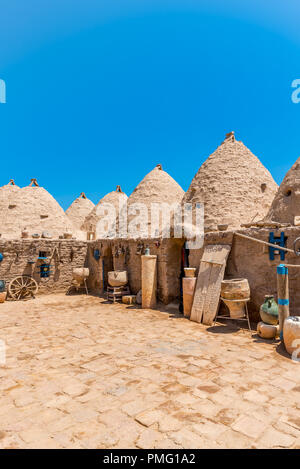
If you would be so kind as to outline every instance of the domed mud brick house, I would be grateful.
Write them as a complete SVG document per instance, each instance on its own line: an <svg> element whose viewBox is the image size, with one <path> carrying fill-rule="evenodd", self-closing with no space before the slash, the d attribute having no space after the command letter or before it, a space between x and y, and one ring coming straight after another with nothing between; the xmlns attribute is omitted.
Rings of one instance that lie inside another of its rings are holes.
<svg viewBox="0 0 300 469"><path fill-rule="evenodd" d="M300 157L298 159L287 173L282 182L279 188L268 212L265 218L266 221L271 221L279 223L279 224L286 223L292 226L300 226Z"/></svg>
<svg viewBox="0 0 300 469"><path fill-rule="evenodd" d="M97 238L97 226L101 219L101 218L105 216L109 209L109 205L112 205L114 208L116 216L116 222L119 212L126 203L128 198L126 194L122 191L120 186L117 186L115 191L106 194L90 212L86 217L81 227L82 230L87 233L87 240L93 240ZM118 225L114 228L118 231Z"/></svg>
<svg viewBox="0 0 300 469"><path fill-rule="evenodd" d="M80 232L82 225L87 217L91 212L95 206L93 202L87 198L84 192L82 192L79 197L75 199L68 209L65 212L68 217L71 221L74 227Z"/></svg>
<svg viewBox="0 0 300 469"><path fill-rule="evenodd" d="M38 185L36 179L32 179L29 186L20 188L12 181L7 185L0 188L0 211L1 215L0 232L0 253L4 256L0 264L0 278L8 283L17 276L26 275L32 276L39 285L40 292L66 291L72 279L72 268L81 267L86 263L87 249L86 243L72 239L68 240L63 239L65 233L72 234L76 233L75 227L54 198L43 188ZM51 274L44 279L41 275L41 265L51 262ZM26 235L26 239L22 238L22 234Z"/></svg>
<svg viewBox="0 0 300 469"><path fill-rule="evenodd" d="M236 140L233 131L226 136L224 141L208 158L200 167L183 199L183 203L190 203L194 205L198 203L204 204L205 226L205 231L217 231L219 227L233 229L238 228L244 223L260 220L266 215L278 187L270 173L242 142Z"/></svg>
<svg viewBox="0 0 300 469"><path fill-rule="evenodd" d="M120 237L112 241L98 240L93 244L93 248L99 250L106 258L106 265L112 265L115 270L128 270L130 290L135 294L141 289L141 257L144 253L146 248L150 248L150 253L157 255L158 261L157 265L158 299L167 303L180 296L180 279L181 251L184 239L163 238L163 221L160 217L155 237L151 237L151 204L157 204L166 203L171 205L176 204L180 206L184 192L175 180L166 172L162 169L161 165L157 165L137 186L128 199L127 204L127 237ZM98 278L102 276L102 286L106 287L107 272L104 266L104 271L98 272ZM136 219L139 219L137 235L131 229ZM146 226L146 232L141 228ZM107 262L108 256L112 262ZM98 263L103 262L102 257ZM171 213L171 225L172 223L172 211Z"/></svg>
<svg viewBox="0 0 300 469"><path fill-rule="evenodd" d="M30 185L22 188L18 188L12 184L1 188L1 211L3 214L1 221L1 229L2 237L11 239L20 237L22 231L26 228L30 236L34 234L42 235L43 232L49 232L53 238L57 238L65 233L74 231L74 226L56 200L51 196L47 190L39 186L36 179L32 179Z"/></svg>
<svg viewBox="0 0 300 469"><path fill-rule="evenodd" d="M275 238L279 238L282 232L285 239L285 247L293 250L294 241L300 236L300 228L298 224L300 201L298 193L300 186L300 173L299 160L290 168L278 190L272 179L263 176L264 174L268 175L261 164L257 165L255 156L255 167L259 169L257 181L259 186L264 181L267 185L261 195L256 191L258 199L256 205L254 198L245 211L246 216L242 216L238 205L231 205L232 217L228 221L228 229L224 231L215 231L215 225L222 220L213 216L217 211L215 207L212 211L209 203L206 209L207 215L212 226L206 228L205 241L204 246L210 244L231 244L231 250L227 262L225 273L225 278L248 278L251 292L251 300L249 304L250 316L253 320L259 320L259 309L264 300L265 295L272 294L277 298L277 283L276 268L282 261L277 253L273 261L270 256L269 247L237 236L238 233L269 243L270 232ZM300 269L289 268L290 313L299 316L300 306ZM204 249L189 252L190 265L198 268ZM284 262L288 264L300 264L300 257L288 252L285 256ZM273 195L272 199L268 196L266 204L262 205L261 199L269 186ZM231 141L223 144L232 148L236 146L231 136ZM252 214L256 211L256 207L260 209L259 215L252 219ZM255 180L250 176L251 183L250 187L255 188ZM238 227L238 219L235 213L236 208L241 219ZM250 158L251 152L243 152L243 154ZM226 187L226 177L223 183ZM204 199L209 200L208 195Z"/></svg>

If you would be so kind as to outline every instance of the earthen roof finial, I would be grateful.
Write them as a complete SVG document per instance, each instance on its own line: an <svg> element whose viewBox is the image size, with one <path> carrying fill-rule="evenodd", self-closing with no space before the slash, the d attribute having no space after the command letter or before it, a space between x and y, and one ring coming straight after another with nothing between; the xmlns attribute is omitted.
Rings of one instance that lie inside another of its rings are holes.
<svg viewBox="0 0 300 469"><path fill-rule="evenodd" d="M36 178L31 178L31 182L30 182L29 186L32 186L39 187L39 185Z"/></svg>

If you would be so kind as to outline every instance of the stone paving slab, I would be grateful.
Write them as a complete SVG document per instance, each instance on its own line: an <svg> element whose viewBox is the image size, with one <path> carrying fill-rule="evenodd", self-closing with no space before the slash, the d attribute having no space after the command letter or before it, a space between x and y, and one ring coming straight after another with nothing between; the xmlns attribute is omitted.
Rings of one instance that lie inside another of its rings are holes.
<svg viewBox="0 0 300 469"><path fill-rule="evenodd" d="M104 299L93 296L59 294L39 297L25 302L7 302L0 305L0 339L6 342L6 365L0 365L0 448L265 448L300 448L300 363L292 362L278 342L264 341L244 330L238 330L229 324L209 328L163 310L146 310L119 304L108 304Z"/></svg>

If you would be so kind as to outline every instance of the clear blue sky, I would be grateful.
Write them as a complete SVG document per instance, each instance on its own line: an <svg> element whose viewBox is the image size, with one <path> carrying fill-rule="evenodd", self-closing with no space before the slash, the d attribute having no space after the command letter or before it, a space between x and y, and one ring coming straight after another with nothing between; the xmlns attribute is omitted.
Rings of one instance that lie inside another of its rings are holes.
<svg viewBox="0 0 300 469"><path fill-rule="evenodd" d="M158 163L176 179L186 191L199 166L224 138L225 133L232 130L257 155L279 184L288 169L300 155L300 106L291 102L291 82L300 76L300 55L299 0L151 0L0 0L0 78L5 80L7 88L7 104L0 104L0 148L1 162L0 185L6 184L12 176L20 186L27 185L31 177L35 177L66 208L82 190L95 202L120 183L125 193L130 194L139 181Z"/></svg>

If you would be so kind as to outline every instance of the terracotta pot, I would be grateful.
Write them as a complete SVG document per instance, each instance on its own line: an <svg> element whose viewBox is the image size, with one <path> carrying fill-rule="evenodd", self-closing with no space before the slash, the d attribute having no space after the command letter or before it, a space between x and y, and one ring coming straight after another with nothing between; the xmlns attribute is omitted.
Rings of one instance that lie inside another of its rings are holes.
<svg viewBox="0 0 300 469"><path fill-rule="evenodd" d="M259 336L265 339L274 339L275 337L279 335L279 327L280 326L276 325L267 324L261 321L261 322L258 323L257 328L257 332Z"/></svg>
<svg viewBox="0 0 300 469"><path fill-rule="evenodd" d="M112 272L108 272L108 282L110 286L114 287L125 286L128 282L128 275L127 271L110 271Z"/></svg>
<svg viewBox="0 0 300 469"><path fill-rule="evenodd" d="M230 312L230 317L234 319L245 318L245 302L244 300L250 298L250 290L249 285L247 279L232 279L230 280L223 280L221 283L221 296L224 302L228 308Z"/></svg>
<svg viewBox="0 0 300 469"><path fill-rule="evenodd" d="M185 277L190 278L196 277L195 276L196 268L185 268L184 267Z"/></svg>
<svg viewBox="0 0 300 469"><path fill-rule="evenodd" d="M5 292L1 292L0 295L0 303L4 303L6 299L7 294L6 290Z"/></svg>
<svg viewBox="0 0 300 469"><path fill-rule="evenodd" d="M239 300L246 299L250 297L250 289L249 284L247 279L233 279L229 280L223 280L221 283L221 297L225 299L232 300Z"/></svg>
<svg viewBox="0 0 300 469"><path fill-rule="evenodd" d="M189 277L182 279L183 295L183 302L184 316L186 317L190 317L193 302L195 286L196 284L196 277L187 278Z"/></svg>
<svg viewBox="0 0 300 469"><path fill-rule="evenodd" d="M283 331L283 338L286 350L290 354L299 350L298 358L300 355L300 316L291 316L286 318L284 322Z"/></svg>

